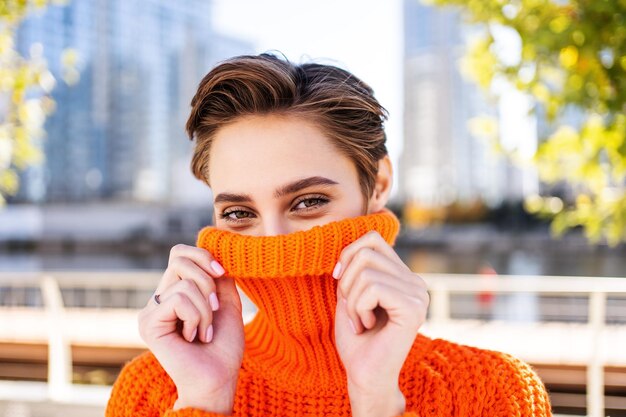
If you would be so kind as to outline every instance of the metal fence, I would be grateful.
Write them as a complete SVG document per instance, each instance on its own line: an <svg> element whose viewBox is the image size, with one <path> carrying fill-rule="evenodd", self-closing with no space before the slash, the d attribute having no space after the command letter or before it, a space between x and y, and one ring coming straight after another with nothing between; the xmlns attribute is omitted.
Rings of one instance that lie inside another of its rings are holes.
<svg viewBox="0 0 626 417"><path fill-rule="evenodd" d="M431 331L469 319L481 320L486 326L504 320L523 320L535 322L556 321L583 323L586 330L580 337L593 338L592 349L577 359L587 369L587 412L590 417L604 416L604 369L607 349L624 349L619 346L606 346L602 335L609 329L626 329L626 278L616 278L544 276L506 276L488 277L475 275L421 274L428 284L431 301L427 326ZM71 336L64 329L67 310L99 310L103 320L117 309L138 310L148 301L161 276L161 272L151 271L96 272L92 271L56 271L35 273L0 272L0 317L8 317L10 312L25 307L45 315L47 321L48 367L47 387L49 400L67 402L72 386ZM249 320L254 314L254 307L244 299L244 320ZM20 326L20 315L11 314L11 327ZM0 340L7 337L7 328L0 319ZM516 314L515 303L520 304L525 315ZM626 354L616 360L626 366ZM127 344L137 344L135 339Z"/></svg>

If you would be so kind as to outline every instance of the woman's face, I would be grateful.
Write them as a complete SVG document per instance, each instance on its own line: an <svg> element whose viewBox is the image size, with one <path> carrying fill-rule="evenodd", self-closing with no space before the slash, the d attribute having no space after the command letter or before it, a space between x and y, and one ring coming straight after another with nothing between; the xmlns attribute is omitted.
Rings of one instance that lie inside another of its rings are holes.
<svg viewBox="0 0 626 417"><path fill-rule="evenodd" d="M337 150L313 123L294 116L264 115L245 116L219 130L212 143L209 167L210 183L214 200L214 223L216 228L254 236L267 236L283 234L304 230L333 221L365 214L363 210L364 197L361 192L357 171L353 162Z"/></svg>

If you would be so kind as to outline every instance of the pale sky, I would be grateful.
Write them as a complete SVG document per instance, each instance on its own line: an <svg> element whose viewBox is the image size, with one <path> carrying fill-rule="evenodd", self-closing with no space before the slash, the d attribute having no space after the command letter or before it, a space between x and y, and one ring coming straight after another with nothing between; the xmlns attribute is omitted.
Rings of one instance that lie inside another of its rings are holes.
<svg viewBox="0 0 626 417"><path fill-rule="evenodd" d="M320 62L339 66L353 73L372 87L378 100L389 112L389 118L386 124L387 146L397 175L398 170L398 158L402 148L403 110L403 25L401 0L318 0L314 2L275 0L213 0L213 26L219 33L243 40L254 45L256 53L277 50L285 54L289 60L299 63L311 59ZM397 179L396 175L392 195L397 192Z"/></svg>

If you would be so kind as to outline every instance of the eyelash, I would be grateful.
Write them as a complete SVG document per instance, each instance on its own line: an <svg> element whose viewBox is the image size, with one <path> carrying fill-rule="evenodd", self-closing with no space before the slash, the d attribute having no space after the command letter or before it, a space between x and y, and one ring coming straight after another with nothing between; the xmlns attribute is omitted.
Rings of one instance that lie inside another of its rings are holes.
<svg viewBox="0 0 626 417"><path fill-rule="evenodd" d="M300 203L312 200L319 200L319 202L313 206L305 207L301 209L297 209L298 212L316 210L330 201L329 199L323 196L319 195L315 195L313 196L308 196L300 199L295 202L294 207L300 204ZM235 210L225 211L220 214L220 218L228 222L238 223L245 221L250 217L246 217L239 219L228 217L234 213L251 213L250 211L237 209Z"/></svg>

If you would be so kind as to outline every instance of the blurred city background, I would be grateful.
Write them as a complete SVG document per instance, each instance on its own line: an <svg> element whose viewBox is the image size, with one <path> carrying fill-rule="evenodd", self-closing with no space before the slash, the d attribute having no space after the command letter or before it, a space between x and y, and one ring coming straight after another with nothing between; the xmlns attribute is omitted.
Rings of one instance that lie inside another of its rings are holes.
<svg viewBox="0 0 626 417"><path fill-rule="evenodd" d="M500 1L413 0L317 2L197 0L177 2L158 0L73 0L63 2L0 0L0 416L102 416L111 386L123 364L145 348L136 331L136 315L150 297L167 264L169 249L177 243L194 244L197 231L212 221L211 191L190 174L191 144L184 131L190 101L201 78L218 62L234 55L278 51L294 62L314 61L342 66L370 84L390 115L385 129L396 178L390 207L401 217L404 226L395 248L410 267L428 280L432 301L424 334L515 354L531 364L546 383L557 415L626 416L626 25L626 4L620 0L599 2L534 0ZM254 307L246 302L246 319L253 317Z"/></svg>

